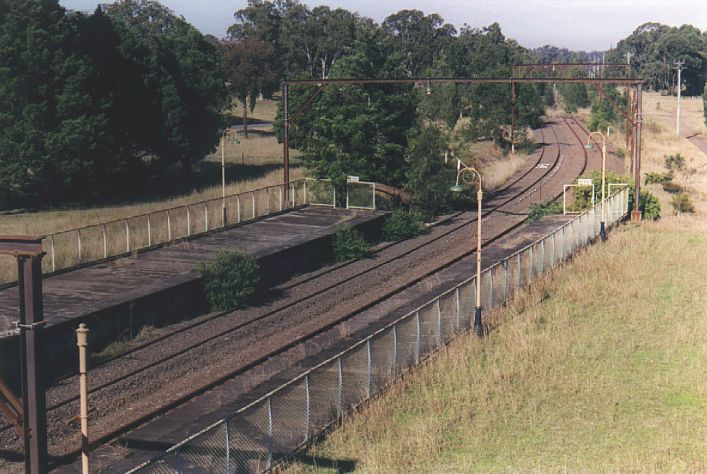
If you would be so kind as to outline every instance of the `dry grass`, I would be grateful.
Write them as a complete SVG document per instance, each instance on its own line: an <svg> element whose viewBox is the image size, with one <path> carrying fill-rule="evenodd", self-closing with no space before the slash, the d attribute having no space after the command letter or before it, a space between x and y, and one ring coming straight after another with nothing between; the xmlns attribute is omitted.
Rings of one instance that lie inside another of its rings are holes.
<svg viewBox="0 0 707 474"><path fill-rule="evenodd" d="M199 191L168 199L112 206L31 212L21 214L0 216L0 234L26 234L37 235L50 233L156 211L162 209L179 206L204 200L218 197L222 194L220 186L212 186ZM278 169L267 173L263 177L244 181L237 181L227 185L227 193L238 193L282 183L282 170ZM303 178L303 170L299 168L293 168L290 174L291 180Z"/></svg>
<svg viewBox="0 0 707 474"><path fill-rule="evenodd" d="M592 247L573 262L539 283L494 316L498 328L483 342L464 336L359 413L293 465L289 472L332 472L331 468L318 468L311 465L350 461L358 472L662 472L705 472L707 464L707 289L703 274L707 264L707 223L695 218L672 219L626 227L612 233L608 244Z"/></svg>
<svg viewBox="0 0 707 474"><path fill-rule="evenodd" d="M685 157L689 165L697 170L688 180L678 176L676 182L691 189L690 193L696 205L697 213L704 215L707 211L707 156L685 137L695 134L707 135L707 129L704 124L703 106L702 97L683 97L681 104L681 136L676 136L675 112L676 108L676 98L652 92L648 92L643 94L643 107L644 119L641 175L650 172L665 172L664 162L666 156L678 153ZM670 203L671 195L665 192L660 185L647 185L647 189L660 199L664 215L670 215L674 213ZM610 140L616 149L626 149L623 133L616 133L611 136ZM580 115L587 119L589 115L589 110L581 110Z"/></svg>

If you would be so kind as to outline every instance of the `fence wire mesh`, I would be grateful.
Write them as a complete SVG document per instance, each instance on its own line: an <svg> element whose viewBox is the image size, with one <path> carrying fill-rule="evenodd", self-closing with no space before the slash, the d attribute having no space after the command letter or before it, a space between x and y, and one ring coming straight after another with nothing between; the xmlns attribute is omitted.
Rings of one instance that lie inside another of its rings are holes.
<svg viewBox="0 0 707 474"><path fill-rule="evenodd" d="M472 277L345 350L269 393L227 418L174 446L157 458L134 469L130 473L181 473L194 472L257 473L271 470L276 461L291 454L342 416L386 387L397 377L451 340L457 334L470 328L475 304L475 281ZM530 284L534 278L547 272L581 247L598 236L599 228L595 224L596 210L592 209L548 235L485 270L481 282L481 299L486 308L502 306L514 292ZM607 225L612 225L628 213L628 189L623 189L609 198L608 202L616 211L608 214Z"/></svg>
<svg viewBox="0 0 707 474"><path fill-rule="evenodd" d="M346 190L347 194L346 201L346 207L354 209L376 209L376 187L374 182L352 181L347 181Z"/></svg>

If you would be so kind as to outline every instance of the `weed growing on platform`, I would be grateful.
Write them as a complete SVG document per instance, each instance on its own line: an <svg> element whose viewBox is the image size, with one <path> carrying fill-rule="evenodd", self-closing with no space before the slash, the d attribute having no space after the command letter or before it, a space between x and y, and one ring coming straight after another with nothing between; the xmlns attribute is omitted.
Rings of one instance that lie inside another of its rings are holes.
<svg viewBox="0 0 707 474"><path fill-rule="evenodd" d="M240 251L219 251L215 257L207 263L201 264L198 268L202 278L204 288L211 310L220 311L241 307L248 301L255 291L255 286L259 278L259 265L255 257Z"/></svg>
<svg viewBox="0 0 707 474"><path fill-rule="evenodd" d="M396 209L386 218L382 230L381 240L386 241L397 241L423 234L425 231L424 218L421 212L417 211L409 211L401 209Z"/></svg>
<svg viewBox="0 0 707 474"><path fill-rule="evenodd" d="M368 244L362 235L360 231L353 227L348 225L342 225L337 229L332 248L333 257L336 262L340 262L363 257L368 253Z"/></svg>

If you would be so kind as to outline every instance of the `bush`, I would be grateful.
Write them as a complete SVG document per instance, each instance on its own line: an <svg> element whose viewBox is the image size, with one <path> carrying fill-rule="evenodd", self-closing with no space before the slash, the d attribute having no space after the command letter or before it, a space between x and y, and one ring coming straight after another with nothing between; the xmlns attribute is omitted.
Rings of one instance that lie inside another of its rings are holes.
<svg viewBox="0 0 707 474"><path fill-rule="evenodd" d="M256 258L241 251L229 251L223 250L218 252L212 260L204 264L199 265L198 270L201 275L207 299L212 310L223 311L243 306L255 292L255 286L259 278L259 265Z"/></svg>
<svg viewBox="0 0 707 474"><path fill-rule="evenodd" d="M658 220L661 216L661 208L660 203L657 197L650 193L645 191L641 191L640 205L640 209L643 213L643 218L645 219Z"/></svg>
<svg viewBox="0 0 707 474"><path fill-rule="evenodd" d="M672 178L675 172L679 172L683 170L685 166L686 162L685 158L681 154L677 153L677 154L665 156L665 167L669 172Z"/></svg>
<svg viewBox="0 0 707 474"><path fill-rule="evenodd" d="M626 155L626 154L625 150L621 149L617 149L614 153L614 156L619 159L624 159Z"/></svg>
<svg viewBox="0 0 707 474"><path fill-rule="evenodd" d="M384 241L394 241L401 240L418 235L423 234L425 230L423 214L418 211L408 211L400 209L396 209L388 216L383 226L381 239Z"/></svg>
<svg viewBox="0 0 707 474"><path fill-rule="evenodd" d="M534 222L547 215L558 214L563 214L563 208L561 204L557 202L551 201L547 201L540 203L534 203L530 204L530 210L527 221L530 223Z"/></svg>
<svg viewBox="0 0 707 474"><path fill-rule="evenodd" d="M645 183L646 185L654 183L659 184L667 184L672 180L672 176L668 173L653 172L645 173Z"/></svg>
<svg viewBox="0 0 707 474"><path fill-rule="evenodd" d="M639 209L643 212L644 219L659 219L661 215L661 208L660 203L656 196L645 190L641 190L641 197ZM629 210L633 209L634 203L635 187L633 181L630 177L619 175L610 171L606 171L607 197L609 196L608 183L627 183L630 189L629 200ZM584 187L574 189L575 205L575 210L585 209L591 206L591 190ZM592 171L588 177L592 178L595 188L595 199L597 203L601 200L601 171ZM618 189L612 189L615 193Z"/></svg>
<svg viewBox="0 0 707 474"><path fill-rule="evenodd" d="M671 204L677 213L694 213L695 209L690 197L688 193L683 192L673 196L671 200Z"/></svg>
<svg viewBox="0 0 707 474"><path fill-rule="evenodd" d="M368 253L368 244L360 232L355 228L349 225L342 225L337 230L334 240L332 249L333 257L336 262L340 262L363 257Z"/></svg>

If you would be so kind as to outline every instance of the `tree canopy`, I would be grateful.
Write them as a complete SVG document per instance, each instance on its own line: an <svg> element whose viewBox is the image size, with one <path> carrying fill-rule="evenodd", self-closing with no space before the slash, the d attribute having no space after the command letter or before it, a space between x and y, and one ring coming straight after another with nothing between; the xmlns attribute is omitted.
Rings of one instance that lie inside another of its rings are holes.
<svg viewBox="0 0 707 474"><path fill-rule="evenodd" d="M5 103L0 112L0 204L53 203L64 201L87 201L97 196L126 195L146 176L178 162L185 171L215 148L223 110L227 98L220 58L214 46L208 43L196 29L157 2L145 0L126 0L102 7L89 15L67 11L54 0L3 0L0 4L0 91Z"/></svg>
<svg viewBox="0 0 707 474"><path fill-rule="evenodd" d="M650 87L656 90L675 90L677 79L677 74L674 68L676 60L684 63L682 75L686 95L699 95L703 89L707 70L707 47L704 34L698 29L690 25L683 25L679 27L672 27L653 22L649 22L641 25L630 35L618 42L616 47L607 53L607 62L626 62L628 53L637 76L646 79Z"/></svg>

